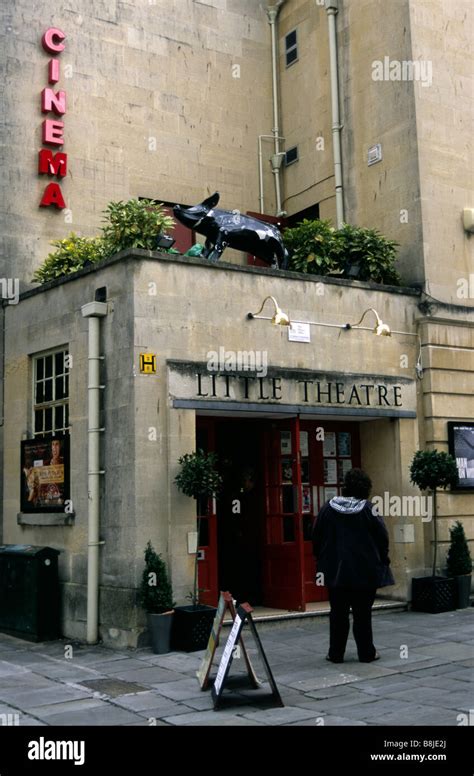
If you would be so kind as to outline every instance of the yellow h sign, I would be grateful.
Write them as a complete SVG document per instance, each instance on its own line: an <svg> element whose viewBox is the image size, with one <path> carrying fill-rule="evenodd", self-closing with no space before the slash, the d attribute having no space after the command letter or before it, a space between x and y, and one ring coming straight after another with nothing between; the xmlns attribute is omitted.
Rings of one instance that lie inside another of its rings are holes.
<svg viewBox="0 0 474 776"><path fill-rule="evenodd" d="M140 353L140 372L146 374L156 374L156 355L149 353Z"/></svg>

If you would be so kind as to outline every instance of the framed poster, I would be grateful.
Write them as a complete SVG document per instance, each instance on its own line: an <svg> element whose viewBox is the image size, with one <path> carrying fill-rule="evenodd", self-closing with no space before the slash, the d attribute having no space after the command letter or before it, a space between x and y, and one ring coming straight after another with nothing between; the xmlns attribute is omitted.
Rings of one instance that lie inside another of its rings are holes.
<svg viewBox="0 0 474 776"><path fill-rule="evenodd" d="M324 458L323 462L324 468L324 484L331 485L337 485L337 459L332 459Z"/></svg>
<svg viewBox="0 0 474 776"><path fill-rule="evenodd" d="M68 436L40 437L21 441L21 511L30 513L39 512L61 512L65 510L65 503L70 497L69 437Z"/></svg>
<svg viewBox="0 0 474 776"><path fill-rule="evenodd" d="M282 459L281 465L282 475L282 483L287 484L291 484L293 481L293 468L291 459Z"/></svg>
<svg viewBox="0 0 474 776"><path fill-rule="evenodd" d="M324 500L327 501L338 496L338 488L336 487L325 487L324 490Z"/></svg>
<svg viewBox="0 0 474 776"><path fill-rule="evenodd" d="M457 422L450 421L448 424L448 431L449 451L456 461L459 478L459 483L456 489L474 489L474 423L461 421Z"/></svg>
<svg viewBox="0 0 474 776"><path fill-rule="evenodd" d="M346 473L352 469L352 459L338 459L338 479L339 483L343 483Z"/></svg>
<svg viewBox="0 0 474 776"><path fill-rule="evenodd" d="M312 486L312 492L313 502L314 514L317 514L323 503L322 499L322 495L320 500L319 498L318 493L318 486Z"/></svg>
<svg viewBox="0 0 474 776"><path fill-rule="evenodd" d="M311 513L312 509L311 498L311 490L310 486L303 486L302 491L302 513L306 514Z"/></svg>
<svg viewBox="0 0 474 776"><path fill-rule="evenodd" d="M308 437L309 435L307 431L300 431L300 452L302 457L307 457L309 454L309 448L308 444L309 442Z"/></svg>
<svg viewBox="0 0 474 776"><path fill-rule="evenodd" d="M320 495L320 508L322 508L325 503L331 499L338 496L338 486L333 487L321 486L319 487Z"/></svg>
<svg viewBox="0 0 474 776"><path fill-rule="evenodd" d="M328 457L336 457L336 432L325 432L323 443L323 456Z"/></svg>
<svg viewBox="0 0 474 776"><path fill-rule="evenodd" d="M338 446L338 453L340 457L351 457L352 453L351 446L351 436L350 432L338 432L337 436Z"/></svg>
<svg viewBox="0 0 474 776"><path fill-rule="evenodd" d="M324 485L337 485L337 461L332 458L324 458Z"/></svg>
<svg viewBox="0 0 474 776"><path fill-rule="evenodd" d="M280 436L281 454L286 455L291 454L292 450L292 444L291 431L281 431Z"/></svg>

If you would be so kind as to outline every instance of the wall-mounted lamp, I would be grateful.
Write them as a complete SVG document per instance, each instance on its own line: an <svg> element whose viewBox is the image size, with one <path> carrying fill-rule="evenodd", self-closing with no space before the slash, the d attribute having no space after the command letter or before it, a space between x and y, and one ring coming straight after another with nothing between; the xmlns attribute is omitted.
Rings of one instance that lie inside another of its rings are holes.
<svg viewBox="0 0 474 776"><path fill-rule="evenodd" d="M363 314L361 318L357 324L353 324L347 323L344 327L346 330L359 328L361 329L370 330L378 336L391 336L391 331L390 327L386 324L384 324L376 310L373 308L368 308ZM368 327L364 327L360 326L365 317L370 311L375 315L376 323L373 329L371 329Z"/></svg>
<svg viewBox="0 0 474 776"><path fill-rule="evenodd" d="M389 337L393 334L397 334L405 336L413 336L418 338L419 346L418 358L415 366L416 375L421 380L423 376L422 353L422 346L420 334L417 332L412 332L392 330L389 325L384 323L377 312L374 308L369 308L365 310L361 318L357 324L340 324L328 323L317 321L304 321L298 320L290 321L289 316L284 313L273 296L267 296L263 302L261 307L257 314L248 313L246 318L251 319L257 318L270 321L276 325L290 326L291 323L298 324L307 324L311 326L334 328L341 330L346 330L359 329L373 332L375 335ZM270 299L275 307L275 313L273 317L263 316L261 314L265 304ZM373 313L375 317L375 324L374 328L360 325L369 311Z"/></svg>
<svg viewBox="0 0 474 776"><path fill-rule="evenodd" d="M391 336L392 334L398 334L406 336L414 336L418 338L419 345L419 349L417 361L415 365L416 374L418 379L423 379L422 352L422 347L421 338L418 332L410 332L393 330L381 320L380 316L374 308L368 308L364 313L358 324L347 324L343 327L347 330L358 328L372 331L378 336ZM359 325L363 320L368 312L371 312L375 315L376 321L375 327L371 330L370 327L363 327Z"/></svg>
<svg viewBox="0 0 474 776"><path fill-rule="evenodd" d="M470 233L474 233L474 208L468 207L463 209L463 225L466 232Z"/></svg>
<svg viewBox="0 0 474 776"><path fill-rule="evenodd" d="M257 318L265 320L271 320L272 324L276 325L285 326L290 326L290 321L289 316L281 310L276 300L273 296L267 296L264 300L258 312L254 314L250 312L246 315L248 319L255 319ZM260 314L264 308L265 304L269 299L274 303L275 311L273 317L261 316Z"/></svg>

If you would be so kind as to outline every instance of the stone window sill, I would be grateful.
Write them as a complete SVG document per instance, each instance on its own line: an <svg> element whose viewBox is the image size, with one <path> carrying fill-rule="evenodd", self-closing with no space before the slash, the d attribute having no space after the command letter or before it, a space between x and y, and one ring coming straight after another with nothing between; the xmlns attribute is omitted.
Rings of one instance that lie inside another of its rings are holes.
<svg viewBox="0 0 474 776"><path fill-rule="evenodd" d="M74 525L75 521L75 513L66 513L62 512L50 513L24 513L20 512L17 516L17 524L25 526L67 526Z"/></svg>

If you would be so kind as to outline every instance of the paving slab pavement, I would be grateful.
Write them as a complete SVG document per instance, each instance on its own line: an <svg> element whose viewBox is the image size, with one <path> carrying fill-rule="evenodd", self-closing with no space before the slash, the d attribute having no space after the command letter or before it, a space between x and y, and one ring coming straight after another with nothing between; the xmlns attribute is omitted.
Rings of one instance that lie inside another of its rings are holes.
<svg viewBox="0 0 474 776"><path fill-rule="evenodd" d="M232 692L225 692L225 708L214 711L210 692L201 691L195 675L204 653L154 655L147 647L136 650L112 650L99 645L91 647L64 640L35 645L0 633L0 726L19 719L19 725L158 726L372 726L429 725L454 726L474 708L474 612L472 608L435 615L388 610L374 618L374 636L382 659L372 664L358 663L354 642L350 638L344 664L330 664L325 659L328 643L328 619L321 617L283 626L261 627L260 636L285 707L273 707L268 698L269 686L254 690L238 679L245 670L244 660L234 660L230 671ZM257 674L262 679L265 675L250 634L244 631L246 645ZM225 642L224 637L217 652L221 656Z"/></svg>

